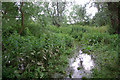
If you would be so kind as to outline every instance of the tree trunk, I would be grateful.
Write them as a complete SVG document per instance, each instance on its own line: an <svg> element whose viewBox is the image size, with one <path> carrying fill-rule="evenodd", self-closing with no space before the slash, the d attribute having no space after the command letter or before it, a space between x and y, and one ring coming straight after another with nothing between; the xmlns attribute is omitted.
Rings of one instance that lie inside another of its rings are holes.
<svg viewBox="0 0 120 80"><path fill-rule="evenodd" d="M118 15L118 7L119 3L113 2L109 2L107 3L108 5L108 10L109 10L111 14L110 13L111 24L113 28L115 31L114 33L118 33L119 24Z"/></svg>
<svg viewBox="0 0 120 80"><path fill-rule="evenodd" d="M118 34L120 34L120 3L119 1L118 10L118 24L119 22L118 29Z"/></svg>
<svg viewBox="0 0 120 80"><path fill-rule="evenodd" d="M20 35L22 33L23 29L23 13L22 9L23 5L23 2L20 2L21 6L20 6L21 18L21 29L19 33Z"/></svg>

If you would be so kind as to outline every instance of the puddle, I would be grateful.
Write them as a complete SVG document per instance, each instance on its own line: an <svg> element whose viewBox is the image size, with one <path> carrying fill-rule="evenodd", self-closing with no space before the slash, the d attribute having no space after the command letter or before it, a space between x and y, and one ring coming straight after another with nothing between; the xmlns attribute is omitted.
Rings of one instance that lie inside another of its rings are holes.
<svg viewBox="0 0 120 80"><path fill-rule="evenodd" d="M83 78L81 77L91 78L91 73L92 75L91 69L93 69L95 65L94 62L94 61L91 57L93 56L83 53L78 45L75 44L75 54L71 57L73 58L69 58L68 61L69 63L65 71L66 71L66 75L64 75L64 78ZM60 74L56 74L55 73L54 78L57 78L61 76Z"/></svg>
<svg viewBox="0 0 120 80"><path fill-rule="evenodd" d="M95 67L93 66L95 65L93 59L92 61L91 55L89 55L81 52L83 51L79 50L77 55L73 55L75 56L69 59L69 69L70 71L66 74L71 74L71 77L74 78L82 78L83 77L90 78L91 72L90 70Z"/></svg>

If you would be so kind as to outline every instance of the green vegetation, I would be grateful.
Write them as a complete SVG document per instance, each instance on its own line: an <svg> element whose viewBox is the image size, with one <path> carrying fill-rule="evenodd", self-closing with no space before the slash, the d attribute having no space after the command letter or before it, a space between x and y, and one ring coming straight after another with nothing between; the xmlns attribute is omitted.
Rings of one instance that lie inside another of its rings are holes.
<svg viewBox="0 0 120 80"><path fill-rule="evenodd" d="M115 20L116 20L116 16L112 19L110 19L108 15L108 11L112 14L110 6L113 8L115 7L109 3L109 11L108 9L107 11L105 6L105 8L102 8L108 3L104 4L97 4L96 2L96 6L97 6L99 10L93 18L94 19L89 19L90 15L86 15L86 7L84 6L78 5L74 5L71 12L70 11L70 16L65 15L66 8L65 8L67 3L65 2L54 2L50 4L46 2L34 3L20 2L19 4L11 2L10 3L6 2L5 1L2 5L2 24L3 22L2 29L2 75L3 79L8 78L18 78L20 79L25 78L29 79L40 78L54 78L54 74L59 74L61 75L56 78L64 78L66 74L66 70L68 62L68 58L73 56L75 47L75 42L79 43L81 47L80 47L83 52L87 54L91 55L94 60L95 64L95 68L92 69L92 76L90 77L97 78L117 78L118 76L118 69L119 67L118 62L119 40L119 34L118 25ZM74 20L74 24L68 24L66 23L69 22L73 19ZM72 73L70 73L69 75L70 79L72 77ZM70 21L66 21L68 16L69 20ZM80 70L80 66L76 69ZM82 77L82 79L86 79L86 77ZM99 6L97 5L102 6L102 7L98 7Z"/></svg>
<svg viewBox="0 0 120 80"><path fill-rule="evenodd" d="M74 26L62 27L58 28L55 26L50 26L46 29L44 33L38 33L42 36L38 37L34 36L31 33L29 29L26 29L25 34L27 34L26 36L22 36L18 35L15 31L12 35L3 37L3 43L5 51L4 49L3 53L3 77L8 78L16 78L14 77L21 78L27 78L25 77L34 78L44 78L48 77L49 78L53 76L52 74L56 73L60 73L64 75L65 73L64 71L66 66L68 62L67 60L68 56L71 56L74 52L74 40L79 41L82 47L81 47L83 52L89 54L94 55L95 57L96 68L93 69L93 77L102 78L106 77L110 78L113 77L117 77L118 63L118 45L117 47L118 41L118 36L117 34L111 35L107 32L106 28L103 29L102 27L98 28L94 27L83 26L77 25L72 25ZM24 69L23 71L18 69L18 67L21 68L21 66L23 63ZM21 60L24 59L24 61ZM100 68L99 69L95 69L98 68Z"/></svg>
<svg viewBox="0 0 120 80"><path fill-rule="evenodd" d="M18 35L15 31L12 35L4 37L3 38L3 43L5 51L4 49L3 53L3 79L4 77L9 78L16 78L14 77L21 78L27 78L25 77L34 78L41 78L48 77L56 72L60 72L64 69L61 68L66 66L64 65L67 63L67 59L65 58L71 54L73 47L73 38L67 35L59 33L54 33L50 32L44 33L40 33L42 34L39 38L31 35L26 32L30 32L28 28L25 33L29 35L23 36ZM19 65L23 65L24 69L23 71L18 69L19 68L23 68ZM61 64L62 66L62 67L60 66Z"/></svg>
<svg viewBox="0 0 120 80"><path fill-rule="evenodd" d="M81 25L71 25L73 26L69 26L67 30L67 27L62 27L58 29L54 27L55 28L51 28L51 30L56 32L58 33L60 32L64 34L68 33L70 35L77 41L79 41L82 47L81 47L83 52L91 55L95 56L94 61L95 59L96 68L95 68L91 71L93 71L93 77L96 78L113 78L118 77L118 49L119 51L118 47L119 41L118 42L119 38L118 40L118 34L111 35L107 32L108 30L107 26L99 27L79 26Z"/></svg>
<svg viewBox="0 0 120 80"><path fill-rule="evenodd" d="M93 71L93 77L96 78L113 78L118 77L118 67L119 69L118 60L118 49L119 51L118 46L119 42L118 40L118 36L117 34L113 35L110 35L110 34L105 31L107 30L103 30L103 31L102 33L100 29L97 30L97 27L95 30L95 27L91 27L91 29L83 28L87 31L84 33L82 33L82 39L81 37L79 38L80 37L76 38L81 41L80 42L82 46L82 51L85 53L95 56L94 60L96 65L96 69L95 67L92 71Z"/></svg>

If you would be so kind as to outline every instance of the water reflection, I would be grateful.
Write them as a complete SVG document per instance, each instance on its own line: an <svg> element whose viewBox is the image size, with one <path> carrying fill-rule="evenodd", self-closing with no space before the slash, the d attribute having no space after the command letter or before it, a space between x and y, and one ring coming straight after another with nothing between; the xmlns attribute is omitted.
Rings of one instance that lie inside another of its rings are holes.
<svg viewBox="0 0 120 80"><path fill-rule="evenodd" d="M92 60L90 55L82 53L81 49L80 51L79 49L79 55L78 53L77 57L73 58L70 59L69 65L71 68L73 72L72 73L72 78L78 78L85 77L89 78L91 73L90 69L91 70L94 66L94 64L93 60Z"/></svg>

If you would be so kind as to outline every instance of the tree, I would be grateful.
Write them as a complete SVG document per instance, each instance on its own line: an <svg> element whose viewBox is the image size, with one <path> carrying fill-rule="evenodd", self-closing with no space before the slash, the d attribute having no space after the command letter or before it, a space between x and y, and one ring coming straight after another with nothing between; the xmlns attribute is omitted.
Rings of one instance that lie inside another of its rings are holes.
<svg viewBox="0 0 120 80"><path fill-rule="evenodd" d="M98 12L98 14L97 12L93 18L92 23L96 26L104 26L108 24L109 20L108 14L107 14L104 12Z"/></svg>
<svg viewBox="0 0 120 80"><path fill-rule="evenodd" d="M75 5L72 7L72 11L70 13L70 17L68 17L72 19L70 20L72 20L76 23L81 23L88 22L89 21L89 17L86 15L86 11L85 7L83 7L80 5Z"/></svg>
<svg viewBox="0 0 120 80"><path fill-rule="evenodd" d="M23 12L22 8L23 6L23 2L20 2L21 6L20 6L21 18L21 29L19 33L20 35L23 30Z"/></svg>
<svg viewBox="0 0 120 80"><path fill-rule="evenodd" d="M111 2L106 3L108 4L108 9L110 13L109 15L110 17L112 28L115 30L114 33L119 33L118 30L119 25L118 14L118 7L120 3L116 2L113 3ZM114 15L113 16L113 14L114 14Z"/></svg>
<svg viewBox="0 0 120 80"><path fill-rule="evenodd" d="M118 19L118 7L120 3L117 2L95 3L95 5L98 8L98 14L105 13L103 15L107 15L108 17L106 17L106 19L109 19L107 20L109 23L108 23L112 28L113 29L113 32L112 33L119 33L118 30L119 27L118 26L119 25L119 19ZM99 13L99 12L101 12ZM110 17L108 18L108 17ZM101 18L101 19L103 19ZM113 14L114 14L114 15ZM104 19L105 19L105 18Z"/></svg>
<svg viewBox="0 0 120 80"><path fill-rule="evenodd" d="M11 32L11 34L16 30L18 29L17 26L20 22L19 20L16 20L20 18L19 13L18 14L19 9L16 3L17 2L3 2L2 5L2 24L5 24L3 25L2 26L2 33L5 34L3 33L7 34L4 36L9 36L10 34Z"/></svg>
<svg viewBox="0 0 120 80"><path fill-rule="evenodd" d="M66 5L66 2L52 2L48 3L45 3L47 8L46 7L47 14L48 12L50 19L51 17L52 23L52 24L58 26L59 27L64 21L64 13Z"/></svg>

